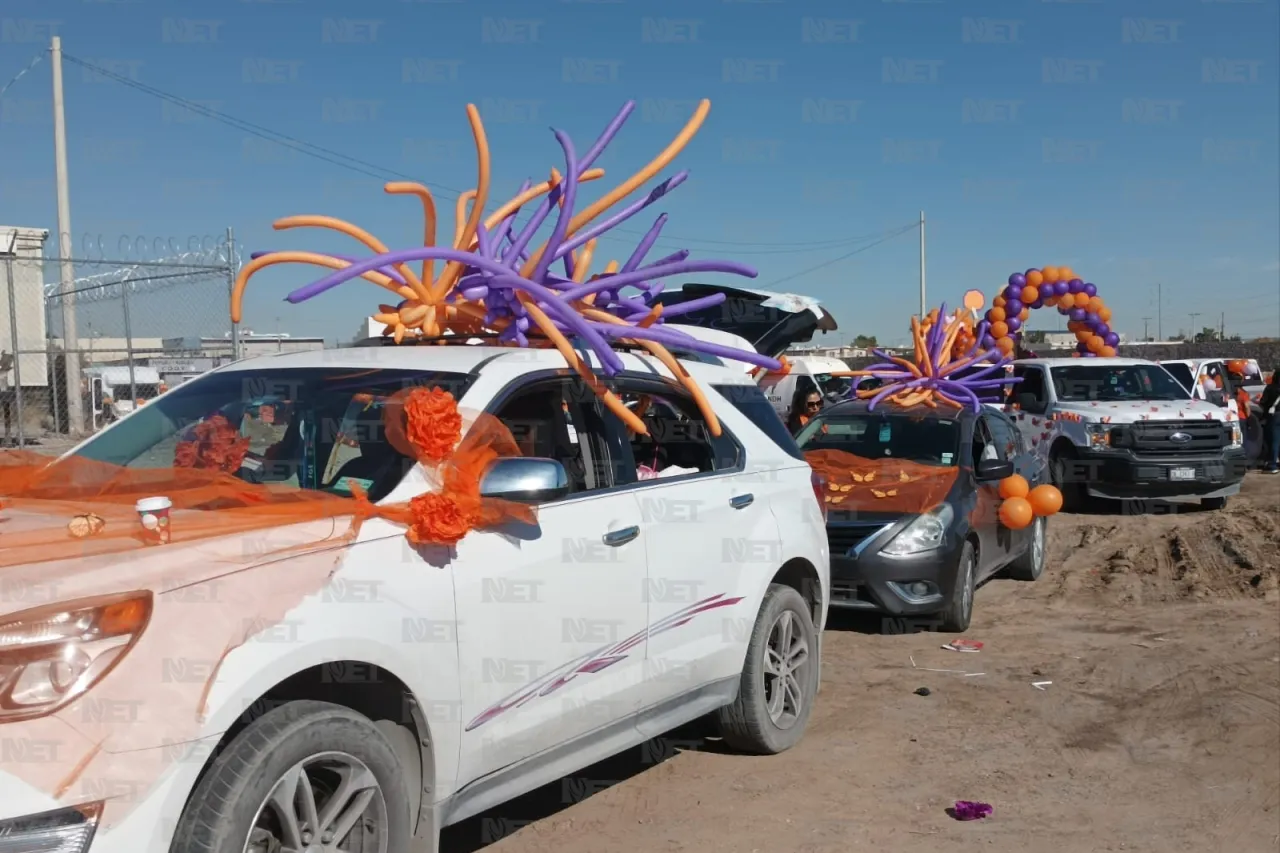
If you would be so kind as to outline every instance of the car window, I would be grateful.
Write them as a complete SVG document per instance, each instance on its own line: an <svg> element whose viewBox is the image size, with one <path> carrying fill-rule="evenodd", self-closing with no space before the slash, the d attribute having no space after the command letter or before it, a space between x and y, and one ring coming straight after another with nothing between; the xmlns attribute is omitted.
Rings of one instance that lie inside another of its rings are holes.
<svg viewBox="0 0 1280 853"><path fill-rule="evenodd" d="M1188 365L1180 363L1171 363L1163 365L1184 387L1190 390L1194 386L1194 381L1190 367Z"/></svg>
<svg viewBox="0 0 1280 853"><path fill-rule="evenodd" d="M140 408L122 426L99 433L74 454L79 457L135 469L216 466L249 482L277 484L350 496L350 484L358 481L375 501L392 491L413 463L386 443L380 407L367 408L367 401L384 399L413 386L440 387L461 398L471 380L467 375L400 370L375 370L326 367L214 372L186 383ZM201 436L216 435L218 446L248 439L244 454L211 453Z"/></svg>
<svg viewBox="0 0 1280 853"><path fill-rule="evenodd" d="M1014 426L998 415L988 413L981 418L986 424L998 458L1003 461L1012 460L1018 454L1018 438Z"/></svg>
<svg viewBox="0 0 1280 853"><path fill-rule="evenodd" d="M986 417L981 417L974 422L972 448L973 461L975 465L979 462L992 460L1003 461L1007 458L1002 456L1001 449L996 443L988 426Z"/></svg>
<svg viewBox="0 0 1280 853"><path fill-rule="evenodd" d="M618 435L622 424L600 404L597 396L577 378L551 380L528 385L501 402L493 413L510 431L523 456L553 459L561 463L567 474L571 495L609 488L631 481L622 465Z"/></svg>
<svg viewBox="0 0 1280 853"><path fill-rule="evenodd" d="M634 461L637 478L643 480L714 472L735 468L741 461L742 448L723 426L719 437L713 437L703 417L691 397L677 386L660 383L625 380L618 384L620 399L646 424L648 435L628 432L630 455Z"/></svg>
<svg viewBox="0 0 1280 853"><path fill-rule="evenodd" d="M727 400L741 413L772 440L776 445L790 456L797 459L803 459L803 455L789 431L772 404L759 387L754 385L716 385L712 388Z"/></svg>
<svg viewBox="0 0 1280 853"><path fill-rule="evenodd" d="M796 437L802 451L838 450L864 459L877 460L892 458L928 465L950 467L958 464L957 454L959 447L959 422L951 419L920 417L878 410L872 411L819 417L807 424Z"/></svg>
<svg viewBox="0 0 1280 853"><path fill-rule="evenodd" d="M1022 382L1014 383L1011 387L1011 394L1015 400L1028 396L1034 398L1035 407L1042 410L1047 404L1047 399L1043 371L1035 367L1015 367L1014 376L1022 378Z"/></svg>

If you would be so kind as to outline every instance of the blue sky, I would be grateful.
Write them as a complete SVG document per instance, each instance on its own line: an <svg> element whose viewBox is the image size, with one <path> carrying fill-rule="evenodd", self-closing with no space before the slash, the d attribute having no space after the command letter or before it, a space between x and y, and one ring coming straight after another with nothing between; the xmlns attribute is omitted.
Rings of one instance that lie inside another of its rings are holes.
<svg viewBox="0 0 1280 853"><path fill-rule="evenodd" d="M872 2L706 0L365 2L111 2L7 0L0 14L0 86L27 66L56 31L68 55L252 123L375 164L374 178L276 146L65 62L73 233L83 255L85 234L115 257L123 237L189 239L233 228L244 247L352 250L346 238L270 230L273 218L319 212L354 220L395 248L419 244L422 224L415 202L382 195L388 170L437 187L451 228L453 191L471 186L475 169L464 110L473 101L486 117L499 196L561 164L550 126L567 130L582 150L628 98L637 111L605 158L606 184L623 179L663 148L699 97L713 101L709 122L667 173L688 168L691 179L653 211L671 214L662 248L756 264L759 286L812 294L827 302L846 332L900 340L918 303L918 237L913 231L870 245L927 212L929 302L957 301L969 287L993 294L1012 270L1065 263L1099 286L1121 331L1140 335L1162 283L1164 331L1226 320L1228 332L1280 335L1280 185L1277 3L1218 0L1166 2ZM47 60L10 86L0 112L0 221L56 229ZM313 276L279 267L255 277L248 302L248 326L348 338L381 292L356 282L299 307L280 304L283 293ZM597 260L625 255L652 218L649 212L598 250ZM189 311L218 314L218 294L207 284ZM1030 327L1057 328L1059 315L1044 313Z"/></svg>

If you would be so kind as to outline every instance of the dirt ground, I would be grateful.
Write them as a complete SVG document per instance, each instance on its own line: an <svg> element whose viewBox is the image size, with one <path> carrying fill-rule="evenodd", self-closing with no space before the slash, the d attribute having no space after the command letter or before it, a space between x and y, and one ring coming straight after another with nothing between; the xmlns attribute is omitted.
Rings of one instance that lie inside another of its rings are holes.
<svg viewBox="0 0 1280 853"><path fill-rule="evenodd" d="M1051 522L1048 570L1037 584L995 580L978 591L971 637L987 644L979 655L944 651L939 634L882 634L880 619L869 625L836 618L825 635L823 687L805 739L791 752L769 758L726 754L695 730L678 732L445 831L445 853L671 853L697 850L742 853L847 853L850 849L963 853L1140 851L1257 853L1280 850L1280 478L1250 473L1242 493L1222 512L1062 515ZM995 813L985 821L957 822L944 811L958 799L992 803ZM962 670L983 675L928 672L924 668Z"/></svg>

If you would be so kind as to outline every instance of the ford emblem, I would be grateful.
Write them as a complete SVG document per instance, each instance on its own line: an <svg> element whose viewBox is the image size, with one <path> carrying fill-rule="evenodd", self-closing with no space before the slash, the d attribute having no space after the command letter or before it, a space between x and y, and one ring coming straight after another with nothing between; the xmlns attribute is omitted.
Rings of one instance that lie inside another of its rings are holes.
<svg viewBox="0 0 1280 853"><path fill-rule="evenodd" d="M1175 443L1184 444L1192 440L1192 436L1184 432L1176 432L1170 435L1170 441Z"/></svg>

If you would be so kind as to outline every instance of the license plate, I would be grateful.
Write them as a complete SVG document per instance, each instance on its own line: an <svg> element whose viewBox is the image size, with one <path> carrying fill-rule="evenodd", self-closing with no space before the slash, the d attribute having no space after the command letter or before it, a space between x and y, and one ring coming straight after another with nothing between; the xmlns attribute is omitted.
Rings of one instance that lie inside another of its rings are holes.
<svg viewBox="0 0 1280 853"><path fill-rule="evenodd" d="M1178 481L1190 481L1195 480L1196 474L1196 469L1192 468L1172 468L1169 473L1171 480Z"/></svg>

